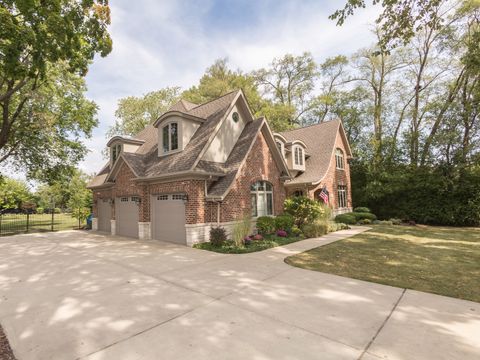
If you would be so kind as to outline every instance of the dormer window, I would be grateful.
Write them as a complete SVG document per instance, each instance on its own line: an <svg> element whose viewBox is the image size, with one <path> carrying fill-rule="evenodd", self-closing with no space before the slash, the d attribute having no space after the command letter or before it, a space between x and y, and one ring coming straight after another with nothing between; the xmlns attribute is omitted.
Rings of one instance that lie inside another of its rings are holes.
<svg viewBox="0 0 480 360"><path fill-rule="evenodd" d="M344 168L344 155L342 150L337 148L335 152L336 166L337 169L343 170Z"/></svg>
<svg viewBox="0 0 480 360"><path fill-rule="evenodd" d="M111 161L113 165L117 159L120 155L122 150L122 145L120 144L115 145L111 146Z"/></svg>
<svg viewBox="0 0 480 360"><path fill-rule="evenodd" d="M304 155L303 150L302 148L297 146L294 151L294 157L295 165L300 165L300 166L304 164Z"/></svg>
<svg viewBox="0 0 480 360"><path fill-rule="evenodd" d="M166 125L162 128L163 150L164 154L172 151L178 150L178 123L174 122L173 122Z"/></svg>

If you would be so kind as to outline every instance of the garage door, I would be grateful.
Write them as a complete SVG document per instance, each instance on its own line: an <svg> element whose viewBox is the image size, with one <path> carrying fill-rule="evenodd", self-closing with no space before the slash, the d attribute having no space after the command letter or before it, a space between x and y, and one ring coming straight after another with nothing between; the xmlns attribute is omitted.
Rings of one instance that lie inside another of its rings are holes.
<svg viewBox="0 0 480 360"><path fill-rule="evenodd" d="M137 197L120 197L115 199L116 234L122 236L133 237L138 238L138 229L139 211L139 207L136 201Z"/></svg>
<svg viewBox="0 0 480 360"><path fill-rule="evenodd" d="M111 219L112 213L111 208L110 199L99 199L97 204L98 218L98 229L99 231L110 232L111 230Z"/></svg>
<svg viewBox="0 0 480 360"><path fill-rule="evenodd" d="M152 196L151 203L151 218L152 238L154 239L173 242L185 245L186 243L185 218L185 205L183 199L183 194L163 194Z"/></svg>

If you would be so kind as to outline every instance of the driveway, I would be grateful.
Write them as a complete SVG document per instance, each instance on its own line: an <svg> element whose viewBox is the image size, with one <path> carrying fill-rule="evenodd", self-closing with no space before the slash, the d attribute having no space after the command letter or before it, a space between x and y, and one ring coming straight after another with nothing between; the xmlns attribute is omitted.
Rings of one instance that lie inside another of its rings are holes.
<svg viewBox="0 0 480 360"><path fill-rule="evenodd" d="M85 232L61 232L0 238L0 321L18 359L115 359L209 359L301 360L308 359L480 359L480 304L294 268L282 262L286 256L358 233L366 228L355 228L257 253L240 255L223 255L155 241L142 241Z"/></svg>

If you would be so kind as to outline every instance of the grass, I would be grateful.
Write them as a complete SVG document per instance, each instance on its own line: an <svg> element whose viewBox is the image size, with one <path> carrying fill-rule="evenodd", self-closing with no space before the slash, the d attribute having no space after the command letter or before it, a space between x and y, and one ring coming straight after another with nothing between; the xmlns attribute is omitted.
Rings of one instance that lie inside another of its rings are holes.
<svg viewBox="0 0 480 360"><path fill-rule="evenodd" d="M26 214L3 214L0 218L0 233L2 236L22 233L26 232L27 220ZM51 231L52 227L52 214L29 214L29 232ZM62 213L60 214L54 214L53 230L65 230L78 228L78 219L73 217L69 214ZM86 224L84 220L81 224L82 225Z"/></svg>
<svg viewBox="0 0 480 360"><path fill-rule="evenodd" d="M212 251L219 253L234 254L239 254L248 253L265 250L271 248L278 246L284 245L298 241L303 239L303 237L278 237L274 235L269 235L271 236L267 236L262 240L255 240L250 244L246 246L237 246L233 241L229 241L225 242L222 246L214 246L208 242L193 245L195 248Z"/></svg>
<svg viewBox="0 0 480 360"><path fill-rule="evenodd" d="M298 267L398 287L411 289L480 302L480 228L457 228L418 226L414 227L404 226L374 226L372 230L290 257L285 260L288 264Z"/></svg>

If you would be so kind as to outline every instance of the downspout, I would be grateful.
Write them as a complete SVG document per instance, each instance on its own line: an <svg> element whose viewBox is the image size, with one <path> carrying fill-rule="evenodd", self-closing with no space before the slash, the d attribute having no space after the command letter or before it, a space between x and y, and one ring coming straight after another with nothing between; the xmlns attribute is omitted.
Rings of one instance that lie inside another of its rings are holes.
<svg viewBox="0 0 480 360"><path fill-rule="evenodd" d="M219 200L217 203L217 226L220 226L220 222L221 208L221 203Z"/></svg>

